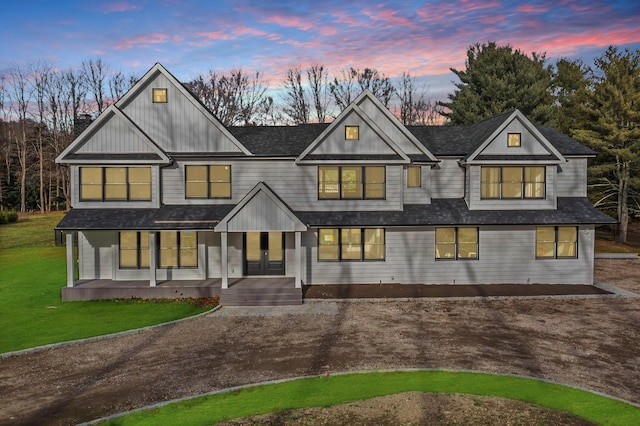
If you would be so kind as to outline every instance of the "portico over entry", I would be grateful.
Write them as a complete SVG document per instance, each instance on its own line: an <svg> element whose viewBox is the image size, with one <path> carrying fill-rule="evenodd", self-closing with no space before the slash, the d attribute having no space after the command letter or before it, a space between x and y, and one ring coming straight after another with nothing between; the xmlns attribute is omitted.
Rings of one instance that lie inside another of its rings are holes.
<svg viewBox="0 0 640 426"><path fill-rule="evenodd" d="M287 266L287 236L294 234L294 261L295 288L302 288L302 240L301 233L307 230L307 226L300 220L286 203L264 182L260 182L226 215L213 230L221 234L221 269L222 289L228 289L229 265L229 248L228 233L242 233L243 275L287 275L287 271L292 271Z"/></svg>

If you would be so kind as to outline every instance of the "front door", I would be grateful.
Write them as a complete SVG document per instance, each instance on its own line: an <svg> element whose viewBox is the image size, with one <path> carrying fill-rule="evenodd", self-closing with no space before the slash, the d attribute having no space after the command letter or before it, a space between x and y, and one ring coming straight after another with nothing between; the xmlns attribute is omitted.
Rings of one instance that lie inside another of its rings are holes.
<svg viewBox="0 0 640 426"><path fill-rule="evenodd" d="M245 255L245 275L285 275L284 254L284 234L281 232L247 232L244 239Z"/></svg>

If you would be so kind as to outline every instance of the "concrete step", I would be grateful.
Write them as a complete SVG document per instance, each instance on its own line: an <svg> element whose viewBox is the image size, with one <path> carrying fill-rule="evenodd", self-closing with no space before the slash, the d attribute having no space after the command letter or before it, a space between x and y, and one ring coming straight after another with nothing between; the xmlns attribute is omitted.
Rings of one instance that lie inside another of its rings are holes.
<svg viewBox="0 0 640 426"><path fill-rule="evenodd" d="M302 289L289 288L263 289L236 289L230 288L221 290L220 299L220 304L224 306L270 306L293 305L302 304Z"/></svg>

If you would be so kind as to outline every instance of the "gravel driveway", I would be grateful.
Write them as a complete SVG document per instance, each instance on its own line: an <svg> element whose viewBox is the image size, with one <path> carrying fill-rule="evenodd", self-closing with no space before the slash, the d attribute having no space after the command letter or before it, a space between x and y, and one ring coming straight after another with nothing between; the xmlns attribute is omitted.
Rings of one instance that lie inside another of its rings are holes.
<svg viewBox="0 0 640 426"><path fill-rule="evenodd" d="M0 359L0 424L73 424L163 401L233 386L281 378L334 372L402 368L443 368L519 374L544 378L609 394L640 404L640 299L627 297L476 300L444 300L377 302L336 302L301 316L291 312L276 316L232 315L228 308L177 324L139 333ZM596 259L596 279L640 294L640 260Z"/></svg>

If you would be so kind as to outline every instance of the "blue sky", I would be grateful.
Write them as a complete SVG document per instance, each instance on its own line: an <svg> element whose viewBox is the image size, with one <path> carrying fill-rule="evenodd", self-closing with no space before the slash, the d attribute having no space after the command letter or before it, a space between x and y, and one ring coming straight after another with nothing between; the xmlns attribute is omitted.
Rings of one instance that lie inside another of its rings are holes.
<svg viewBox="0 0 640 426"><path fill-rule="evenodd" d="M334 72L346 66L375 68L393 78L408 70L413 76L425 76L430 91L437 96L453 91L451 67L463 69L467 48L472 44L494 41L501 45L508 44L525 52L545 52L551 61L561 57L582 58L588 65L611 44L632 49L640 48L640 1L566 0L516 2L495 0L389 1L361 0L294 1L264 0L218 1L188 0L8 1L3 2L0 17L0 72L14 66L42 60L59 68L79 67L83 60L100 57L114 69L140 76L156 62L160 62L183 82L211 69L224 70L241 67L246 70L260 70L272 85L280 85L289 66L321 63Z"/></svg>

